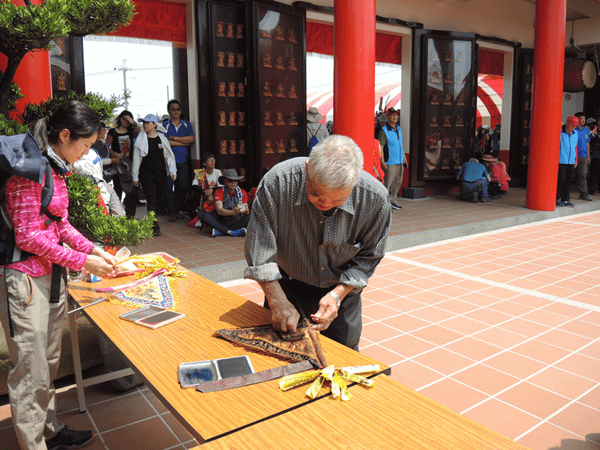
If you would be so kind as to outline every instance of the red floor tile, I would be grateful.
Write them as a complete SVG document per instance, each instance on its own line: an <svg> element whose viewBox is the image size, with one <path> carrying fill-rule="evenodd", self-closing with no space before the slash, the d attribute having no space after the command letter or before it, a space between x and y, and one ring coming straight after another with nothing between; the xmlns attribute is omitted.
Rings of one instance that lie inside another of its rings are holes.
<svg viewBox="0 0 600 450"><path fill-rule="evenodd" d="M408 332L428 326L430 323L426 321L419 319L408 314L402 314L382 321L380 322L399 331L404 332Z"/></svg>
<svg viewBox="0 0 600 450"><path fill-rule="evenodd" d="M437 325L432 325L427 327L411 332L412 335L436 345L441 346L449 343L459 339L464 336L460 334Z"/></svg>
<svg viewBox="0 0 600 450"><path fill-rule="evenodd" d="M516 438L539 422L537 418L512 406L495 399L490 399L484 403L464 413L465 416L492 429L493 430L511 439Z"/></svg>
<svg viewBox="0 0 600 450"><path fill-rule="evenodd" d="M527 380L528 382L571 399L577 398L594 387L597 383L591 380L579 376L566 370L562 370L555 367L549 367L540 373L535 375Z"/></svg>
<svg viewBox="0 0 600 450"><path fill-rule="evenodd" d="M519 382L518 378L511 376L492 368L479 364L452 376L452 378L487 394L494 395L508 388L514 384Z"/></svg>
<svg viewBox="0 0 600 450"><path fill-rule="evenodd" d="M501 348L484 342L470 337L467 337L446 345L443 347L476 361L480 361L504 350Z"/></svg>
<svg viewBox="0 0 600 450"><path fill-rule="evenodd" d="M425 352L435 348L435 345L413 336L409 334L404 334L381 343L381 346L394 352L402 355L408 358L410 358L414 356Z"/></svg>
<svg viewBox="0 0 600 450"><path fill-rule="evenodd" d="M457 316L455 314L439 308L435 306L428 306L426 307L411 311L410 315L429 322L434 323L441 322Z"/></svg>
<svg viewBox="0 0 600 450"><path fill-rule="evenodd" d="M533 430L517 441L519 443L533 450L548 450L552 449L577 450L600 450L600 446L585 442L583 438L571 432L548 423L544 423Z"/></svg>
<svg viewBox="0 0 600 450"><path fill-rule="evenodd" d="M580 436L585 436L592 433L598 433L599 429L597 424L600 424L600 410L578 403L571 404L564 410L548 420L549 422L572 432Z"/></svg>
<svg viewBox="0 0 600 450"><path fill-rule="evenodd" d="M419 390L420 393L457 412L460 412L481 402L487 398L487 395L480 392L470 387L463 384L459 383L454 380L446 378L439 381L434 384Z"/></svg>
<svg viewBox="0 0 600 450"><path fill-rule="evenodd" d="M535 339L539 341L568 350L573 351L577 350L593 341L587 337L580 336L558 329L553 329L542 334Z"/></svg>
<svg viewBox="0 0 600 450"><path fill-rule="evenodd" d="M550 327L556 327L565 323L571 320L573 318L551 312L545 309L541 310L537 310L523 315L520 319L528 320L532 322L536 323Z"/></svg>
<svg viewBox="0 0 600 450"><path fill-rule="evenodd" d="M445 375L450 375L476 363L474 360L462 356L442 348L438 348L413 358L414 361Z"/></svg>
<svg viewBox="0 0 600 450"><path fill-rule="evenodd" d="M575 334L581 335L589 338L596 339L600 338L600 325L590 323L579 319L576 319L571 321L560 326L559 328L563 330L569 331Z"/></svg>
<svg viewBox="0 0 600 450"><path fill-rule="evenodd" d="M512 349L513 352L517 353L547 364L551 364L566 356L571 352L536 340L531 340Z"/></svg>
<svg viewBox="0 0 600 450"><path fill-rule="evenodd" d="M362 354L372 358L385 364L390 366L398 363L406 359L403 355L397 353L381 345L376 344L363 347L362 344L360 348Z"/></svg>
<svg viewBox="0 0 600 450"><path fill-rule="evenodd" d="M382 341L390 339L397 336L399 334L398 330L381 323L377 322L373 322L365 325L363 325L361 336L365 338L374 343L378 343Z"/></svg>
<svg viewBox="0 0 600 450"><path fill-rule="evenodd" d="M392 367L392 378L414 390L416 390L432 383L442 378L442 375L431 370L412 361L404 361Z"/></svg>
<svg viewBox="0 0 600 450"><path fill-rule="evenodd" d="M110 450L130 450L134 449L155 450L160 450L175 446L182 443L173 434L165 423L158 417L151 418L103 433L102 437Z"/></svg>
<svg viewBox="0 0 600 450"><path fill-rule="evenodd" d="M578 399L578 402L596 409L600 411L600 384L593 389L582 397Z"/></svg>
<svg viewBox="0 0 600 450"><path fill-rule="evenodd" d="M546 367L546 364L534 360L510 351L506 351L482 362L487 366L491 367L521 379L523 379L530 376Z"/></svg>
<svg viewBox="0 0 600 450"><path fill-rule="evenodd" d="M576 354L572 354L560 362L555 365L556 367L596 381L600 381L600 372L598 362L596 359L588 357L584 355Z"/></svg>
<svg viewBox="0 0 600 450"><path fill-rule="evenodd" d="M498 398L513 406L525 411L538 417L544 419L570 403L570 399L556 394L526 382L524 382L499 395Z"/></svg>
<svg viewBox="0 0 600 450"><path fill-rule="evenodd" d="M516 318L500 324L499 323L498 328L513 332L520 335L525 336L529 338L537 336L552 329L547 326L543 325L520 318Z"/></svg>

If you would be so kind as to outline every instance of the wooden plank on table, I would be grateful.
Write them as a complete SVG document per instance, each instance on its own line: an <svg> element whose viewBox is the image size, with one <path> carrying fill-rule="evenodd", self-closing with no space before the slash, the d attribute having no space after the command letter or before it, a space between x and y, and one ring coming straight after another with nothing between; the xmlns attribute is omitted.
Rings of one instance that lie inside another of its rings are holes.
<svg viewBox="0 0 600 450"><path fill-rule="evenodd" d="M374 377L375 385L369 389L356 385L350 388L352 398L347 403L330 397L300 407L291 411L218 439L206 443L196 449L209 450L221 450L237 448L243 443L243 448L348 449L358 450L362 449L445 450L526 450L523 446L491 430L408 388L385 375ZM307 386L297 388L304 392Z"/></svg>
<svg viewBox="0 0 600 450"><path fill-rule="evenodd" d="M120 350L133 368L146 380L148 386L199 442L231 431L310 401L302 391L284 392L280 391L277 380L230 390L202 394L193 388L181 389L178 383L177 370L180 363L244 355L249 355L255 371L259 371L288 364L290 361L263 354L212 336L217 329L255 326L270 323L269 311L222 287L189 271L188 277L175 279L171 285L179 300L178 311L185 313L185 318L158 329L153 330L119 319L118 316L132 308L107 302L92 306L82 311ZM322 347L329 364L340 366L380 364L382 370L390 370L387 366L326 338L321 336ZM80 307L101 298L105 295L92 291L97 288L120 285L133 281L134 277L125 277L94 283L83 282L69 285L69 292Z"/></svg>

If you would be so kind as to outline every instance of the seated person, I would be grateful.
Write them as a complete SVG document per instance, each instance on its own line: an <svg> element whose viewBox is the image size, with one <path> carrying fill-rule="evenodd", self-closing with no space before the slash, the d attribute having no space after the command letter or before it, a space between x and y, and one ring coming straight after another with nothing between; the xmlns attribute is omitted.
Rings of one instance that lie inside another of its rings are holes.
<svg viewBox="0 0 600 450"><path fill-rule="evenodd" d="M195 174L192 182L191 203L194 207L197 215L199 210L204 209L209 212L214 209L214 191L221 186L218 180L222 175L221 171L215 168L216 161L213 153L207 153L202 156L203 169L194 170Z"/></svg>
<svg viewBox="0 0 600 450"><path fill-rule="evenodd" d="M488 196L488 185L490 176L484 165L480 163L476 158L471 158L468 162L463 164L457 176L457 179L462 181L460 189L460 198L465 201L470 201L476 203L480 201L483 202L489 202L490 200Z"/></svg>
<svg viewBox="0 0 600 450"><path fill-rule="evenodd" d="M491 179L488 187L490 198L495 199L500 198L500 196L507 193L509 188L508 183L507 176L498 161L498 159L491 155L488 154L483 156L482 161L488 171L491 175Z"/></svg>
<svg viewBox="0 0 600 450"><path fill-rule="evenodd" d="M223 176L219 177L218 182L224 186L219 188L214 191L214 210L208 213L205 209L198 211L198 216L203 223L212 228L212 237L228 235L238 237L244 237L249 220L250 211L248 207L248 196L246 192L238 186L238 182L244 177L238 175L235 169L227 169Z"/></svg>

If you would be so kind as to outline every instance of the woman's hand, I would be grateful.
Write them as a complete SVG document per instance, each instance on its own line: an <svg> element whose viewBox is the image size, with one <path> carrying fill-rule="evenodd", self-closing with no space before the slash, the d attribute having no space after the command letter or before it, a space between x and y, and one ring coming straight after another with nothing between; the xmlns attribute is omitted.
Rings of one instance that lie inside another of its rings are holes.
<svg viewBox="0 0 600 450"><path fill-rule="evenodd" d="M98 276L115 275L118 271L118 258L103 250L102 248L95 246L90 253L84 265L85 270Z"/></svg>
<svg viewBox="0 0 600 450"><path fill-rule="evenodd" d="M86 271L100 277L104 277L109 275L113 275L117 273L116 263L114 264L109 263L105 258L91 254L89 254L83 267Z"/></svg>

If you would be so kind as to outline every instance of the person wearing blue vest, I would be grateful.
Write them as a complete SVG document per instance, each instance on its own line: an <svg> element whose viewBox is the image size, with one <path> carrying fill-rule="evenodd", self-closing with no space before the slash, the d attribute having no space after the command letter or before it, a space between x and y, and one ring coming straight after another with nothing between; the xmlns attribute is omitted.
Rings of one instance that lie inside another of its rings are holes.
<svg viewBox="0 0 600 450"><path fill-rule="evenodd" d="M178 219L183 219L184 217L180 212L186 197L189 187L188 164L188 150L195 140L194 132L191 123L181 119L181 103L177 100L173 99L168 102L167 107L170 119L163 123L169 143L174 154L177 170L177 176L175 182L170 178L167 179L167 189L166 194L169 217L168 221L173 222ZM173 193L173 186L175 189Z"/></svg>
<svg viewBox="0 0 600 450"><path fill-rule="evenodd" d="M569 206L574 207L574 204L570 202L570 193L578 142L578 135L575 129L579 124L579 119L575 116L569 116L565 125L561 127L560 143L559 166L557 188L557 199L556 206Z"/></svg>
<svg viewBox="0 0 600 450"><path fill-rule="evenodd" d="M579 200L593 201L592 199L588 194L588 188L587 181L588 169L590 162L590 130L585 126L586 122L586 117L583 112L579 112L574 115L578 118L579 123L575 131L578 135L577 154L577 165L575 166L575 170L577 177L577 182L580 192Z"/></svg>
<svg viewBox="0 0 600 450"><path fill-rule="evenodd" d="M404 169L407 165L405 159L402 143L403 136L400 128L398 124L399 118L399 111L393 108L389 108L385 113L388 119L388 123L383 126L378 136L382 149L382 167L385 173L384 182L392 208L398 210L403 208L398 203L398 194L402 187L403 175Z"/></svg>

